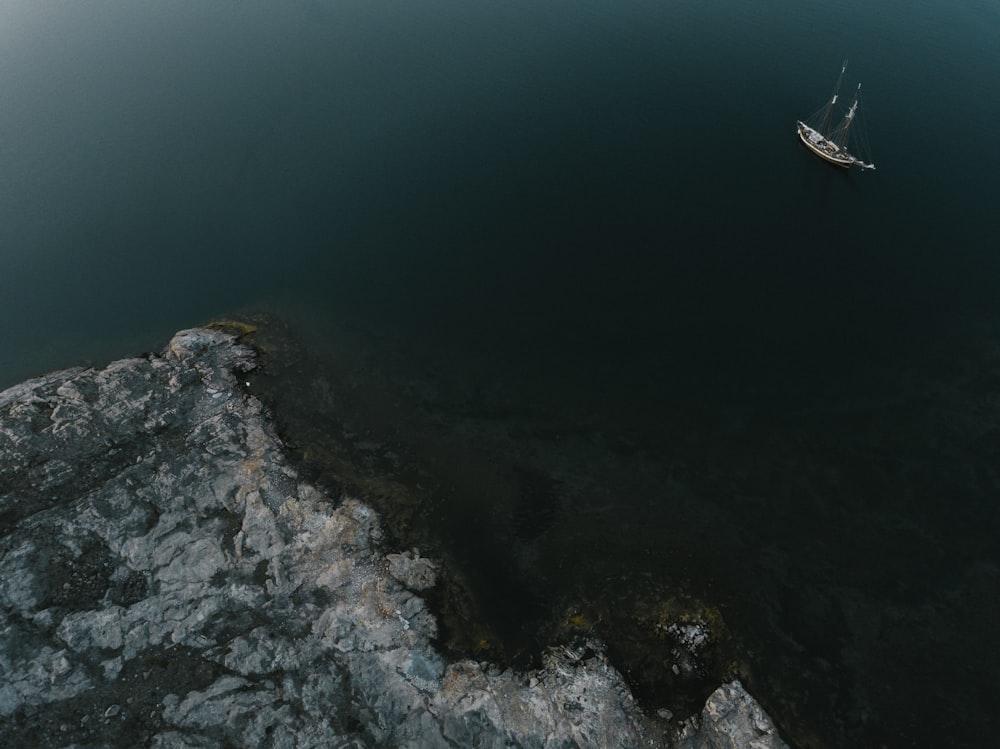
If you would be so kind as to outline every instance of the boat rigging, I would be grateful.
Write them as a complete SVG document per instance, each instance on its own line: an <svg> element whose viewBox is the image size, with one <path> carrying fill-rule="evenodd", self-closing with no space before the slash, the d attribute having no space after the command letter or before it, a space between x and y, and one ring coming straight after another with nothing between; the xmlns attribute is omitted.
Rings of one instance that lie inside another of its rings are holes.
<svg viewBox="0 0 1000 749"><path fill-rule="evenodd" d="M858 112L861 84L859 83L846 114L835 126L831 127L833 121L834 107L838 99L839 92L847 64L846 59L837 80L832 97L822 109L810 118L811 122L797 121L797 129L800 139L807 148L822 159L839 166L847 168L856 165L862 169L875 169L875 165L851 153L848 149L848 136Z"/></svg>

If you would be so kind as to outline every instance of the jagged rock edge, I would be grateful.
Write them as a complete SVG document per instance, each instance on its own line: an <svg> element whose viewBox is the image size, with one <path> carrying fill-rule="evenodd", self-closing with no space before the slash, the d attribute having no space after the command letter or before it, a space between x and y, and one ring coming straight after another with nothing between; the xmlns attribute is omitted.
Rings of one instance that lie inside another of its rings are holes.
<svg viewBox="0 0 1000 749"><path fill-rule="evenodd" d="M255 353L222 330L192 329L175 335L162 355L120 360L101 370L73 369L30 380L0 394L0 513L11 520L0 541L0 737L16 742L28 730L78 743L110 746L137 739L159 748L230 744L262 746L584 746L783 747L769 719L737 682L719 688L701 715L670 735L662 724L645 718L597 642L586 648L552 647L537 672L520 673L466 660L448 664L432 646L437 624L416 592L433 585L433 563L409 552L385 555L378 516L354 498L334 503L290 469L261 406L238 376L255 368ZM174 653L200 665L189 675L142 667ZM59 559L54 572L43 561Z"/></svg>

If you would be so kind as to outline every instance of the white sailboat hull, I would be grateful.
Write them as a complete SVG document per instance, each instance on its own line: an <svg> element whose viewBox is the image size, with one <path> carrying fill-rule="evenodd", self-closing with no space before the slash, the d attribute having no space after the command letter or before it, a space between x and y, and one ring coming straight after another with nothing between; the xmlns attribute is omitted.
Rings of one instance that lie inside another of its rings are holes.
<svg viewBox="0 0 1000 749"><path fill-rule="evenodd" d="M846 168L857 165L864 169L875 169L874 164L868 164L857 158L824 136L818 131L798 120L797 127L799 136L804 145L816 155L830 163Z"/></svg>

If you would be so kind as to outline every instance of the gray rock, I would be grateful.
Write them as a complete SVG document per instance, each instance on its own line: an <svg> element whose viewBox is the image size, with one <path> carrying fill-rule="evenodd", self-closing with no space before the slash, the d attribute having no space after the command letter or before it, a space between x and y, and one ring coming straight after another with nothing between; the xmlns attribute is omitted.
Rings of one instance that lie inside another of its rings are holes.
<svg viewBox="0 0 1000 749"><path fill-rule="evenodd" d="M433 587L436 581L436 568L432 561L420 556L419 551L415 551L396 554L388 554L386 558L389 563L389 574L405 586L414 590L424 590Z"/></svg>
<svg viewBox="0 0 1000 749"><path fill-rule="evenodd" d="M733 681L720 687L710 695L700 716L691 718L684 726L677 743L677 749L785 749L786 745L780 738L772 721L747 692L739 681Z"/></svg>
<svg viewBox="0 0 1000 749"><path fill-rule="evenodd" d="M378 516L353 498L334 502L299 478L284 461L281 445L239 376L255 366L254 354L223 332L191 329L175 336L163 354L119 361L102 370L77 369L46 375L0 394L0 745L203 747L230 746L305 747L545 747L666 745L666 724L645 718L597 644L548 651L542 668L527 675L469 661L448 664L432 646L437 624L416 592L434 585L435 567L416 553L384 554ZM732 746L745 727L770 723L744 691L727 702L709 702L702 723L685 727L683 747Z"/></svg>

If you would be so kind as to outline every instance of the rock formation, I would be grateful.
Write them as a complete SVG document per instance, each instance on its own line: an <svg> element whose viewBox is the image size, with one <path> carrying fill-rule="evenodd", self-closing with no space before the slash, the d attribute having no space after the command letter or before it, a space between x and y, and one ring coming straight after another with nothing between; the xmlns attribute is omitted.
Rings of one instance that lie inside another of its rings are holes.
<svg viewBox="0 0 1000 749"><path fill-rule="evenodd" d="M436 623L417 593L434 585L435 565L415 552L385 554L377 514L355 499L332 500L299 479L284 460L280 443L240 376L255 367L254 353L220 330L196 329L177 334L162 354L119 361L102 370L71 369L32 380L0 393L0 746L305 747L617 747L678 745L685 747L783 747L769 719L736 682L713 694L702 716L677 730L643 715L598 643L550 649L540 669L524 674L473 661L447 662L433 647Z"/></svg>

